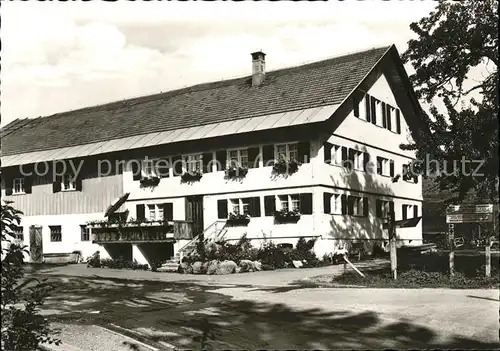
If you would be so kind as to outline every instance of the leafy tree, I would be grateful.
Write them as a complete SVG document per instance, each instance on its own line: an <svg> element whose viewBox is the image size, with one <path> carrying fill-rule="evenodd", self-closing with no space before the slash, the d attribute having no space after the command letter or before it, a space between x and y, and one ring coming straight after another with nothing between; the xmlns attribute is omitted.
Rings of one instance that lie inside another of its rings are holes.
<svg viewBox="0 0 500 351"><path fill-rule="evenodd" d="M60 344L60 340L54 338L50 335L57 333L49 325L47 319L40 315L39 310L52 287L45 282L40 282L33 278L27 279L23 268L25 247L15 242L14 237L14 228L19 225L21 212L12 207L10 202L2 201L1 209L2 249L1 276L1 319L2 323L1 336L1 349L14 351L21 350L38 350L40 343L51 343Z"/></svg>
<svg viewBox="0 0 500 351"><path fill-rule="evenodd" d="M422 165L421 172L426 176L432 175L441 190L448 190L457 193L459 200L463 200L468 193L473 192L479 197L493 200L498 197L498 71L498 0L480 0L446 1L440 0L435 9L426 17L410 25L411 30L418 35L417 39L409 41L407 50L402 56L404 63L411 63L416 72L409 77L419 98L431 104L437 100L443 101L446 112L442 114L434 105L430 109L430 116L423 112L423 121L420 131L414 135L415 143L400 146L408 150L416 150L418 159L426 160L426 154L433 161ZM486 74L470 88L467 80L471 71L486 66ZM462 159L467 160L485 160L478 172L473 173L480 163L462 163ZM446 170L448 174L443 174L441 170ZM453 169L453 161L457 162Z"/></svg>

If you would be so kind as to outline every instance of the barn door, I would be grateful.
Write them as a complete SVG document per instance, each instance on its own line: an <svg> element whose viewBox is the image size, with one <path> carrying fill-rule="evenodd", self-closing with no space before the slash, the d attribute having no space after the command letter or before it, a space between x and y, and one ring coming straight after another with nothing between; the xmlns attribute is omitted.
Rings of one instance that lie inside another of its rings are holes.
<svg viewBox="0 0 500 351"><path fill-rule="evenodd" d="M191 221L193 224L193 235L196 236L200 234L204 230L203 213L203 196L187 196L186 199L186 221Z"/></svg>
<svg viewBox="0 0 500 351"><path fill-rule="evenodd" d="M30 254L31 262L42 262L43 255L42 238L42 227L40 226L30 226L29 230L30 240Z"/></svg>

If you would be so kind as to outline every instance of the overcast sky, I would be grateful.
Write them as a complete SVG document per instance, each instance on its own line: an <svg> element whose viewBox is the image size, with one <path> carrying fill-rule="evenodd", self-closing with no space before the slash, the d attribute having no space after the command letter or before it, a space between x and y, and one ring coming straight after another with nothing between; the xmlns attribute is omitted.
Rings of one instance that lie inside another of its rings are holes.
<svg viewBox="0 0 500 351"><path fill-rule="evenodd" d="M408 25L428 14L435 6L435 1L351 1L269 3L263 2L96 2L2 2L2 31L1 110L2 126L16 118L44 116L63 111L174 89L199 83L251 74L251 52L261 49L266 53L266 69L271 70L323 59L345 53L395 43L400 53L405 50L407 41L413 37Z"/></svg>

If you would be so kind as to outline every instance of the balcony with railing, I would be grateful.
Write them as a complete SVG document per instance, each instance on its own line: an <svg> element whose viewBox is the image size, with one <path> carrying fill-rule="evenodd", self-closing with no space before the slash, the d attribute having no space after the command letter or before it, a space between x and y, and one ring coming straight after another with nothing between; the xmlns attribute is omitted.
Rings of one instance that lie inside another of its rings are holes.
<svg viewBox="0 0 500 351"><path fill-rule="evenodd" d="M104 221L99 223L89 223L88 226L91 230L93 243L101 244L124 243L150 243L173 242L180 239L192 239L193 235L192 226L192 222L186 221L155 221L141 222L109 223Z"/></svg>

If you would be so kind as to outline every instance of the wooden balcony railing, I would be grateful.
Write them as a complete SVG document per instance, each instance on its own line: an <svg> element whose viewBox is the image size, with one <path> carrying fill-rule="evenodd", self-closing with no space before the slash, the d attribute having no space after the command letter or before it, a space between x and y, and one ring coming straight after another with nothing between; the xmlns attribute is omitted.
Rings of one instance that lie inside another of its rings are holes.
<svg viewBox="0 0 500 351"><path fill-rule="evenodd" d="M93 241L97 243L135 243L158 242L168 242L174 240L174 222L170 222L166 223L151 223L139 225L128 224L124 226L120 226L112 224L105 226L99 225L101 226L92 227Z"/></svg>

